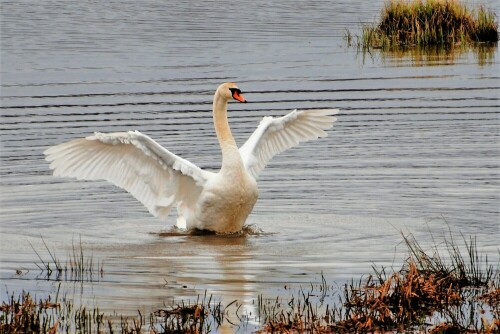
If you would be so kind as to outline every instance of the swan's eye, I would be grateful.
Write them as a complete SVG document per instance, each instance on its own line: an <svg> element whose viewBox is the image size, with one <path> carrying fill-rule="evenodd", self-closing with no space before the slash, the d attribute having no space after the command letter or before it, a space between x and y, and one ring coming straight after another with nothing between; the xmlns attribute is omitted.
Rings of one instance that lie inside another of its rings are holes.
<svg viewBox="0 0 500 334"><path fill-rule="evenodd" d="M236 100L240 102L246 103L247 102L243 96L241 90L237 88L229 88L231 92L231 96Z"/></svg>
<svg viewBox="0 0 500 334"><path fill-rule="evenodd" d="M229 88L230 92L231 90L231 95L234 96L236 92L237 95L241 95L242 93L240 89L238 88Z"/></svg>

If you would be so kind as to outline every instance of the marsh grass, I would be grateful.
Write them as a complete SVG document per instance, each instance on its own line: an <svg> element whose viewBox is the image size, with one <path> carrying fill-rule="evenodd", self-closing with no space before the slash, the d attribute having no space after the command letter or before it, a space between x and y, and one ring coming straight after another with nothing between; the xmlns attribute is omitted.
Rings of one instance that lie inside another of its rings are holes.
<svg viewBox="0 0 500 334"><path fill-rule="evenodd" d="M447 46L461 45L480 42L493 43L498 42L498 28L494 12L481 6L471 9L459 1L449 0L414 0L410 1L398 0L390 0L385 4L378 24L362 26L361 35L354 35L347 30L344 36L348 46L356 46L363 49L377 48L388 49L403 47L425 47L434 45Z"/></svg>
<svg viewBox="0 0 500 334"><path fill-rule="evenodd" d="M211 295L208 299L206 293L203 299L198 298L194 303L181 301L178 305L167 306L152 313L147 317L138 310L138 315L130 317L106 315L97 308L90 308L83 306L76 308L71 300L65 297L59 299L59 292L54 300L50 296L43 299L37 299L27 292L23 292L19 296L10 295L8 301L4 301L0 307L0 333L40 333L44 334L63 333L113 333L136 334L140 333L161 334L186 333L210 333L222 324L224 317L224 310L227 310L232 303L224 308L220 302L214 302Z"/></svg>
<svg viewBox="0 0 500 334"><path fill-rule="evenodd" d="M264 298L261 294L257 299L257 312L254 322L263 325L258 333L355 333L408 332L419 331L433 333L497 333L500 329L500 277L498 264L490 264L486 256L481 256L475 237L455 239L450 232L449 236L439 243L434 241L432 246L424 247L411 235L403 235L403 241L409 253L399 270L373 266L372 274L339 286L330 284L322 274L318 283L296 289L285 288L289 295L282 294L275 298ZM38 300L25 292L17 296L13 294L0 306L0 333L209 333L219 328L225 322L240 328L250 318L237 315L241 305L236 300L224 306L206 294L192 302L184 301L161 308L145 316L139 310L138 315L130 317L106 315L97 308L75 307L67 296L60 297L59 288L56 296ZM241 324L233 324L229 319L230 312L234 312ZM72 257L78 257L81 263L89 263L79 250ZM53 253L46 247L54 267L59 263Z"/></svg>
<svg viewBox="0 0 500 334"><path fill-rule="evenodd" d="M446 279L448 283L463 287L481 288L487 286L496 281L498 286L499 275L498 269L488 262L487 256L483 256L478 252L477 241L475 237L466 238L462 236L461 248L450 233L449 237L445 238L441 247L446 251L444 256L437 242L427 251L418 243L412 235L407 236L401 235L409 252L408 264L414 264L418 272L426 276L434 275L439 279Z"/></svg>
<svg viewBox="0 0 500 334"><path fill-rule="evenodd" d="M51 251L43 237L41 239L49 259L44 259L31 243L29 244L37 256L40 262L35 264L45 276L43 279L61 281L59 280L80 282L87 281L93 281L102 277L104 273L104 262L95 261L92 255L85 254L81 238L76 246L74 239L72 242L72 248L65 261L61 261L56 255L55 251Z"/></svg>
<svg viewBox="0 0 500 334"><path fill-rule="evenodd" d="M60 284L54 299L50 296L38 299L27 292L23 292L19 295L10 294L8 301L4 301L0 307L0 333L40 333L44 334L65 333L101 333L105 327L104 318L104 314L97 308L90 309L82 306L75 308L71 300L66 297L59 298Z"/></svg>
<svg viewBox="0 0 500 334"><path fill-rule="evenodd" d="M53 316L53 310L57 310L60 306L58 303L54 303L50 298L36 302L29 293L24 292L19 296L10 295L8 302L4 302L0 308L0 333L55 333L58 328L58 324Z"/></svg>
<svg viewBox="0 0 500 334"><path fill-rule="evenodd" d="M207 297L206 292L203 299L197 298L196 302L192 303L182 301L176 305L160 309L154 312L150 317L151 330L155 333L209 333L220 326L224 320L225 309L220 302L216 303L212 301L212 296ZM232 304L228 304L226 308Z"/></svg>
<svg viewBox="0 0 500 334"><path fill-rule="evenodd" d="M265 325L260 333L296 332L319 333L332 333L399 332L420 330L438 333L454 330L461 333L492 333L500 329L500 287L498 266L489 265L487 258L479 254L475 238L465 239L459 244L450 234L450 238L444 240L444 244L435 245L426 251L412 236L402 236L409 254L401 269L388 272L386 268L373 267L373 273L357 281L352 281L344 285L336 302L330 293L335 288L322 285L312 286L306 292L302 289L295 295L286 299L263 300L259 297L259 308L262 321ZM330 302L325 304L325 293Z"/></svg>

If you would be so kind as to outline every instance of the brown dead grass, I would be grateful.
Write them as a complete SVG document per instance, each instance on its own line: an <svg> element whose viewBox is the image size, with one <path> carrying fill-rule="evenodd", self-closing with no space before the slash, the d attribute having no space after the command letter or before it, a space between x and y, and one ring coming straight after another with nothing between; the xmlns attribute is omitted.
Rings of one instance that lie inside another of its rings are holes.
<svg viewBox="0 0 500 334"><path fill-rule="evenodd" d="M318 296L321 292L312 290L306 294L302 292L297 298L292 298L288 305L278 300L273 303L259 302L265 325L260 333L371 333L429 331L433 333L497 333L500 329L499 314L500 286L498 268L494 268L478 254L475 238L464 239L464 244L460 248L453 239L446 241L444 247L448 253L446 257L438 253L437 246L426 251L411 237L403 237L409 250L409 256L400 270L386 273L385 269L378 270L374 267L374 273L358 283L353 282L344 286L339 304L327 305L326 310L314 303L312 296ZM436 319L442 320L432 328L431 323L436 323ZM325 287L320 287L323 292Z"/></svg>

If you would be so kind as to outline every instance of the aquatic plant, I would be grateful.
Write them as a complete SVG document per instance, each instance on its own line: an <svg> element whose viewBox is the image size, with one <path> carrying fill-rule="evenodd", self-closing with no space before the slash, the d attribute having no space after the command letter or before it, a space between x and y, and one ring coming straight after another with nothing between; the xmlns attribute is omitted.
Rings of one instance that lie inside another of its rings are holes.
<svg viewBox="0 0 500 334"><path fill-rule="evenodd" d="M449 237L427 249L417 242L412 235L402 236L408 251L408 256L399 270L374 267L372 274L339 287L329 283L322 274L320 282L297 290L284 286L292 294L269 298L258 295L256 321L262 325L258 333L338 333L397 332L421 330L431 333L494 333L500 330L500 268L489 263L487 258L479 253L476 239L463 237L459 243L450 233ZM250 318L238 316L238 300L224 306L206 294L193 301L181 301L151 312L148 317L138 311L138 315L130 317L103 314L97 307L91 308L85 306L75 307L72 301L65 296L60 298L59 288L56 296L37 300L25 291L18 295L12 294L0 307L0 333L54 333L58 332L101 333L208 333L218 328L228 317L232 308L242 327Z"/></svg>
<svg viewBox="0 0 500 334"><path fill-rule="evenodd" d="M439 333L454 329L462 333L491 332L500 329L500 316L499 312L500 288L498 265L496 268L478 254L476 239L464 240L461 248L452 237L444 242L445 253L440 252L437 244L426 252L412 236L403 236L409 255L401 269L387 273L385 268L374 268L374 273L362 279L344 285L339 301L323 306L324 294L325 288L321 286L312 286L308 292L301 291L286 301L280 298L267 300L259 299L259 308L264 326L260 333L294 332L323 333L337 333L427 330L433 322L432 332ZM459 250L466 248L465 254Z"/></svg>
<svg viewBox="0 0 500 334"><path fill-rule="evenodd" d="M221 302L215 302L212 295L207 295L206 291L202 298L198 297L194 302L183 300L177 303L157 310L150 314L149 332L157 334L184 333L209 333L218 328L224 321L225 312L236 300L224 307Z"/></svg>
<svg viewBox="0 0 500 334"><path fill-rule="evenodd" d="M212 303L212 297L199 299L193 304L183 301L177 305L163 308L149 315L149 322L139 310L137 316L131 317L106 315L97 308L90 308L83 306L76 308L71 300L65 297L60 300L57 294L54 301L50 296L38 300L29 293L23 291L19 296L10 295L8 301L4 301L0 307L0 333L36 333L49 334L61 332L66 333L123 333L128 334L151 333L161 334L176 333L209 333L222 323L224 315L222 303Z"/></svg>
<svg viewBox="0 0 500 334"><path fill-rule="evenodd" d="M93 281L98 278L103 276L104 270L104 262L95 261L92 255L85 254L81 238L78 245L75 245L74 239L72 242L72 249L66 261L62 261L56 256L55 251L51 251L43 237L41 239L46 251L49 256L49 260L43 259L39 251L38 252L30 242L31 247L37 256L40 262L35 264L45 276L44 279L48 280L53 279L57 281L63 280L68 281L75 281L79 282L86 281Z"/></svg>
<svg viewBox="0 0 500 334"><path fill-rule="evenodd" d="M348 30L344 36L349 45L355 45L363 49L376 48L389 48L439 45L446 46L478 42L496 43L498 39L498 26L495 20L495 13L480 5L473 9L458 1L450 0L414 0L410 1L400 0L390 0L382 10L379 23L374 25L367 25L362 27L360 36L356 36L357 43L353 43L354 36Z"/></svg>
<svg viewBox="0 0 500 334"><path fill-rule="evenodd" d="M99 308L89 308L82 306L75 308L72 301L66 297L59 298L59 286L58 291L54 299L50 296L38 299L29 293L24 291L19 295L10 294L8 301L4 301L0 307L0 333L39 333L43 334L68 333L101 333L105 331L106 327L104 313L100 312ZM114 332L112 322L109 322L109 334ZM121 328L127 328L126 324L122 321ZM129 331L127 333L133 333Z"/></svg>
<svg viewBox="0 0 500 334"><path fill-rule="evenodd" d="M0 333L49 333L56 332L58 327L58 322L54 318L50 316L51 310L57 309L61 306L54 302L49 298L45 300L37 302L32 298L30 294L23 291L19 296L10 295L8 302L3 302L0 308Z"/></svg>

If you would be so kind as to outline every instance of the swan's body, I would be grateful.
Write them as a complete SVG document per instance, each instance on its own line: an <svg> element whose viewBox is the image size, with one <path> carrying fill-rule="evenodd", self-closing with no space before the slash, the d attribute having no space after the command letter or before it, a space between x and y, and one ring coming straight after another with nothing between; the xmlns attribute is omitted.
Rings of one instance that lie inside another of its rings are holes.
<svg viewBox="0 0 500 334"><path fill-rule="evenodd" d="M128 191L146 206L153 215L165 219L175 204L178 212L177 227L190 229L203 229L223 233L239 232L258 199L257 176L273 156L301 142L326 136L324 130L330 128L336 119L332 117L338 110L330 109L294 111L280 118L265 117L256 130L239 150L230 130L227 118L227 102L233 98L241 102L246 102L240 91L234 83L227 83L219 86L214 96L213 109L214 126L222 150L222 168L216 173L205 171L165 149L149 137L137 131L105 134L97 133L89 137L75 140L52 147L44 152L56 176L67 176L90 180L104 179Z"/></svg>

